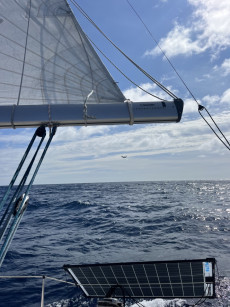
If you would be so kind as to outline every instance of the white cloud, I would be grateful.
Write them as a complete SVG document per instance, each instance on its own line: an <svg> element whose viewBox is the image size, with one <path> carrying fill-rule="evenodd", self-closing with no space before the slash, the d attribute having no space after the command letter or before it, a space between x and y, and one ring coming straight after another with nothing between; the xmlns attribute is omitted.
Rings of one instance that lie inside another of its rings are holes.
<svg viewBox="0 0 230 307"><path fill-rule="evenodd" d="M143 180L162 179L161 174L155 172L157 166L163 177L163 169L168 175L168 168L171 160L173 170L169 178L175 178L175 169L181 167L182 156L186 165L195 162L200 163L200 156L206 156L206 161L214 154L221 156L228 152L214 135L197 113L197 104L191 99L185 99L184 115L181 122L177 124L160 124L133 126L127 126L123 130L119 126L71 127L59 128L53 140L37 177L37 183L78 182L137 180ZM0 140L3 144L0 157L1 170L0 179L0 184L8 184L33 134L32 129L25 134L23 129L18 135L18 130L9 130L7 138L0 134ZM215 108L214 119L229 138L229 108L223 109L223 105L230 102L230 88L218 96L205 96L202 101L209 111ZM138 99L149 101L149 97L138 89L128 89L132 100ZM149 90L156 90L155 85L147 84L142 85ZM20 140L20 136L24 136L23 141L15 146L15 140ZM189 173L181 174L179 179L186 179ZM127 154L129 159L121 159L121 154ZM189 171L195 176L195 169L193 165ZM160 156L161 165L155 166ZM224 162L217 159L212 164ZM221 173L227 172L225 165ZM197 174L199 174L199 167L197 166ZM229 178L227 173L224 178ZM203 116L208 117L205 112ZM200 174L197 178L204 175ZM153 173L155 177L151 177Z"/></svg>
<svg viewBox="0 0 230 307"><path fill-rule="evenodd" d="M190 55L204 52L208 49L212 49L212 57L219 53L219 51L224 49L230 46L230 0L187 0L194 8L193 16L191 16L186 26L184 26L178 23L175 23L174 27L165 38L161 39L159 43L164 52L170 57L182 54L187 56ZM153 50L146 52L146 54L155 55L160 53L159 48L154 48Z"/></svg>
<svg viewBox="0 0 230 307"><path fill-rule="evenodd" d="M196 102L192 99L186 99L184 102L184 109L183 113L185 114L192 113L197 113L197 111L198 107Z"/></svg>
<svg viewBox="0 0 230 307"><path fill-rule="evenodd" d="M130 88L123 91L123 93L126 98L136 102L141 101L145 102L152 101L158 101L158 99L150 95L139 88L137 87L130 87ZM156 84L150 83L143 83L145 84L140 84L140 87L144 89L146 91L161 98L161 99L170 100L171 100L168 95L164 91L159 89ZM173 87L167 87L169 90L175 94L177 94L177 91L173 89L171 88Z"/></svg>
<svg viewBox="0 0 230 307"><path fill-rule="evenodd" d="M209 155L214 153L219 154L225 153L226 150L210 131L210 130L200 117L194 120L186 121L176 124L142 125L138 127L127 127L125 131L121 131L119 127L113 127L110 132L100 133L91 137L77 137L80 133L81 128L70 128L59 128L59 137L58 141L53 141L48 151L41 168L37 177L36 183L78 182L82 182L136 180L138 179L143 180L159 179L161 175L156 173L156 162L159 158L161 154L168 155L161 158L161 166L157 166L163 175L164 171L168 173L169 161L172 159L173 170L170 176L175 176L175 167L181 167L181 157L189 165L192 155L192 162L201 155L207 155L207 160ZM1 150L0 163L4 166L1 170L0 179L1 184L9 182L23 154L23 150L11 147L6 147ZM215 117L215 120L225 129L229 129L229 112ZM72 135L72 142L66 142L65 136ZM121 154L128 154L128 159L121 159ZM181 179L186 178L186 174L181 176Z"/></svg>
<svg viewBox="0 0 230 307"><path fill-rule="evenodd" d="M221 102L228 103L230 106L230 88L226 90L223 94L221 98Z"/></svg>
<svg viewBox="0 0 230 307"><path fill-rule="evenodd" d="M219 68L217 65L214 67L214 71L218 71L222 73L224 77L225 76L226 76L230 74L230 58L226 59L225 59Z"/></svg>
<svg viewBox="0 0 230 307"><path fill-rule="evenodd" d="M211 95L206 95L206 96L202 98L202 100L205 104L206 107L215 107L219 104L220 100L220 97L218 95L210 96Z"/></svg>
<svg viewBox="0 0 230 307"><path fill-rule="evenodd" d="M176 23L172 31L169 32L166 38L161 39L159 45L160 45L162 50L168 55L166 56L172 57L181 54L185 54L183 55L189 56L195 53L200 53L206 50L205 46L201 46L199 41L194 41L192 40L192 36L193 30L180 25ZM144 55L156 55L161 53L160 49L157 47L150 51L146 51Z"/></svg>
<svg viewBox="0 0 230 307"><path fill-rule="evenodd" d="M221 68L222 68L224 72L224 76L226 76L230 74L230 58L226 59L225 59L221 66Z"/></svg>

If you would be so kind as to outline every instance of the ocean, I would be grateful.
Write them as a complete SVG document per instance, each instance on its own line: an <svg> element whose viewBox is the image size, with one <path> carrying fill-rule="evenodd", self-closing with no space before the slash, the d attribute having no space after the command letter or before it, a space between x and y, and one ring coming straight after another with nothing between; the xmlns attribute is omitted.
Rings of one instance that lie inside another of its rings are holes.
<svg viewBox="0 0 230 307"><path fill-rule="evenodd" d="M62 268L64 264L86 264L110 262L175 260L194 259L215 257L217 261L217 280L216 291L218 298L206 300L202 306L230 306L230 181L173 181L169 182L139 182L51 185L36 185L31 188L29 204L6 257L0 271L0 276L48 276L67 281L72 281L68 274ZM41 279L26 278L0 278L0 307L34 307L41 306ZM46 279L45 285L45 307L96 306L96 299L89 300L83 296L81 290L68 284ZM198 301L181 299L167 300L158 299L141 302L142 306L187 306ZM7 187L0 187L0 195L2 196ZM134 306L134 302L128 301L126 306Z"/></svg>

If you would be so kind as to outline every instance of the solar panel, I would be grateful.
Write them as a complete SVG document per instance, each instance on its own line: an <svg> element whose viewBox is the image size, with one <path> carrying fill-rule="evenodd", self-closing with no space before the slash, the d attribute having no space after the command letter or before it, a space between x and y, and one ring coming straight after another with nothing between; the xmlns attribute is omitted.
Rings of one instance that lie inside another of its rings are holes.
<svg viewBox="0 0 230 307"><path fill-rule="evenodd" d="M194 260L170 261L164 262L162 261L118 263L95 264L79 265L64 265L64 269L70 274L78 286L80 286L87 297L98 297L96 298L106 297L111 288L117 288L113 296L119 298L123 297L125 292L125 297L142 298L198 298L202 297L215 298L215 258L208 258L210 259Z"/></svg>

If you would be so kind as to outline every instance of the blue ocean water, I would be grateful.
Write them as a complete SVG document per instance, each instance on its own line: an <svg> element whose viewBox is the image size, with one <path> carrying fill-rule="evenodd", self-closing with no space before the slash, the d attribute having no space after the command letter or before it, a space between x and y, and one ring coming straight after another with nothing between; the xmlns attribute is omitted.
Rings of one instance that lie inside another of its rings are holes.
<svg viewBox="0 0 230 307"><path fill-rule="evenodd" d="M230 218L230 181L183 181L179 182L137 182L57 185L37 185L32 188L28 207L0 271L0 276L40 276L44 275L64 280L72 281L62 268L63 264L77 264L130 261L147 261L192 259L213 257L217 259L219 277L216 289L218 299L204 301L204 306L230 306L230 244L229 240ZM0 306L15 307L40 307L42 279L13 279L2 278L0 282ZM45 288L45 306L53 307L62 306L95 306L96 301L85 298L80 290L70 285L46 279ZM145 306L182 306L195 301L176 300L170 301L156 300L148 302L141 302ZM0 196L4 193L7 187L0 187Z"/></svg>

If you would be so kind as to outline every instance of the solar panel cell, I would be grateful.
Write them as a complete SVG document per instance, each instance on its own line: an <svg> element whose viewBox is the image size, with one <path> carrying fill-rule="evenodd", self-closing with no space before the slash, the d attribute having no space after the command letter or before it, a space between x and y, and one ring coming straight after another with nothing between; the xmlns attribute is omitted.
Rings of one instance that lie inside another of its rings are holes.
<svg viewBox="0 0 230 307"><path fill-rule="evenodd" d="M71 275L83 290L88 297L105 297L112 287L117 286L115 293L115 297L123 297L125 291L125 296L131 296L137 298L152 298L163 297L167 298L190 297L214 297L215 293L214 282L215 282L214 269L215 259L203 260L173 261L163 262L150 262L128 263L99 264L95 265L63 266ZM206 278L210 278L207 285Z"/></svg>

